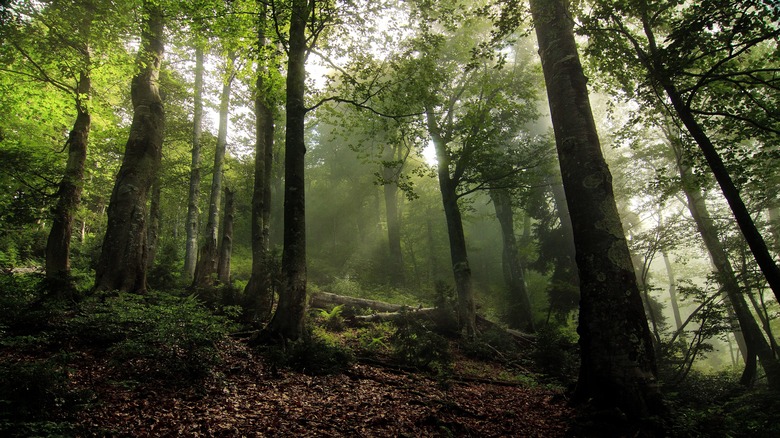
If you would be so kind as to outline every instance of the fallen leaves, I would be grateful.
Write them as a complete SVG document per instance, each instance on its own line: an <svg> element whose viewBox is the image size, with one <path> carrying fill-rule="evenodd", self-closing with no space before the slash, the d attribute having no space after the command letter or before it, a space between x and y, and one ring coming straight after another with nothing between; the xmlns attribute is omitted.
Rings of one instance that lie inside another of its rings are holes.
<svg viewBox="0 0 780 438"><path fill-rule="evenodd" d="M547 389L455 380L444 386L431 377L415 373L391 371L375 365L357 364L343 374L315 377L283 370L272 373L265 369L261 359L239 341L229 341L222 346L224 362L219 371L197 387L185 388L168 387L160 382L143 382L132 388L113 382L110 370L99 357L78 361L74 378L78 387L93 390L99 402L80 412L76 420L85 436L196 436L221 437L289 436L306 437L331 436L367 437L398 436L479 436L552 437L563 436L572 413L559 393Z"/></svg>

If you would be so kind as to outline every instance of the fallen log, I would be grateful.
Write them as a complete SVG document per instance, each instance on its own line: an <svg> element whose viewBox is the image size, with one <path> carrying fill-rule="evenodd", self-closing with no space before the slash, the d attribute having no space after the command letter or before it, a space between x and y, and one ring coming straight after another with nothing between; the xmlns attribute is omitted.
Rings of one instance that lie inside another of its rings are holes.
<svg viewBox="0 0 780 438"><path fill-rule="evenodd" d="M380 312L397 312L408 306L394 304L373 300L346 296L325 292L318 292L311 295L310 302L311 307L326 309L330 309L336 306L341 305L355 309L368 309Z"/></svg>
<svg viewBox="0 0 780 438"><path fill-rule="evenodd" d="M431 319L437 316L438 309L434 308L422 308L418 309L410 309L405 311L376 313L368 315L358 315L354 316L354 320L364 322L390 322L399 320L403 317L420 318L427 318Z"/></svg>
<svg viewBox="0 0 780 438"><path fill-rule="evenodd" d="M349 319L362 322L389 322L396 321L405 316L409 317L433 320L438 319L442 320L441 309L431 308L414 307L340 295L324 292L319 292L312 295L310 302L311 307L327 309L340 305L356 309L373 310L378 313L366 315L357 315ZM496 323L489 320L480 315L476 315L478 329L482 331L493 329L505 331L520 345L527 347L533 345L536 340L536 335L505 328Z"/></svg>

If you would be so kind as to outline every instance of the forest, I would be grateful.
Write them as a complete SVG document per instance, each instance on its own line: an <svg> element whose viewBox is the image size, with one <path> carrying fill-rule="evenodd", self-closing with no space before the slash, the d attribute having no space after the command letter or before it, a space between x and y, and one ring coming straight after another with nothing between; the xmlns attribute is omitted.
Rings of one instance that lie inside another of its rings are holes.
<svg viewBox="0 0 780 438"><path fill-rule="evenodd" d="M780 194L780 3L769 0L0 0L0 436L271 436L780 437Z"/></svg>

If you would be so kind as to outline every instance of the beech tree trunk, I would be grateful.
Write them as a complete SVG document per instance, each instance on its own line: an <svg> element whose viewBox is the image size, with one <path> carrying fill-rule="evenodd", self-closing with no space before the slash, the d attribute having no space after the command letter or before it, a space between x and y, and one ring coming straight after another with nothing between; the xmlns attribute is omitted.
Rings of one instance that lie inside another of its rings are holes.
<svg viewBox="0 0 780 438"><path fill-rule="evenodd" d="M391 283L395 285L400 286L405 284L405 277L403 256L401 244L400 219L398 208L398 187L397 183L402 164L398 164L394 166L383 165L383 188L386 216L388 244L391 265L390 272L392 272ZM401 148L397 146L386 145L384 161L389 162L400 162Z"/></svg>
<svg viewBox="0 0 780 438"><path fill-rule="evenodd" d="M263 52L268 43L265 33L267 13L265 3L258 1L258 16L257 31L258 45L261 49L261 55L257 60L256 83L254 99L256 131L254 182L252 198L251 236L252 242L252 266L251 275L244 292L256 317L263 321L270 316L274 297L270 282L267 260L269 246L269 229L271 198L271 180L274 134L274 116L269 87L265 82L268 61Z"/></svg>
<svg viewBox="0 0 780 438"><path fill-rule="evenodd" d="M213 286L216 279L219 260L219 249L218 245L219 233L219 210L221 201L223 170L226 148L230 98L232 82L235 77L232 64L235 60L235 54L230 54L227 59L230 65L228 71L229 77L224 80L220 100L219 123L211 186L208 220L205 232L205 238L199 252L198 261L194 277L193 286L202 288Z"/></svg>
<svg viewBox="0 0 780 438"><path fill-rule="evenodd" d="M474 337L476 333L476 310L473 291L471 270L467 255L467 250L461 214L458 204L457 186L459 181L457 177L453 178L450 174L451 159L447 149L447 141L443 138L432 108L426 106L426 115L429 133L435 148L438 162L437 173L447 227L450 249L451 260L457 295L458 324L461 331L469 338Z"/></svg>
<svg viewBox="0 0 780 438"><path fill-rule="evenodd" d="M306 108L304 103L305 83L306 25L310 12L307 0L292 0L288 57L287 80L285 168L284 207L284 227L282 263L282 273L284 280L277 308L262 337L269 338L297 340L303 333L307 291L306 252L304 156L306 151L304 137Z"/></svg>
<svg viewBox="0 0 780 438"><path fill-rule="evenodd" d="M159 169L164 131L164 110L158 87L159 70L163 55L163 12L159 5L147 0L143 2L145 12L143 20L141 43L137 58L138 73L132 79L131 94L134 113L123 161L116 179L109 204L107 228L96 270L95 291L114 290L143 293L147 290L146 277L146 233L147 205L150 188Z"/></svg>
<svg viewBox="0 0 780 438"><path fill-rule="evenodd" d="M217 278L220 284L230 285L230 266L232 250L233 234L233 227L235 211L234 200L234 194L235 192L226 187L225 190L225 196L224 215L222 225L222 235L219 254L219 259L217 273Z"/></svg>
<svg viewBox="0 0 780 438"><path fill-rule="evenodd" d="M186 237L184 267L184 279L189 282L193 280L197 262L199 216L200 212L199 208L200 186L201 181L200 164L203 106L202 100L204 67L204 52L202 44L196 40L195 45L195 70L194 93L193 128L190 177L188 200L188 207L186 221Z"/></svg>
<svg viewBox="0 0 780 438"><path fill-rule="evenodd" d="M160 206L161 198L161 183L159 171L152 185L149 218L149 223L147 229L147 270L153 267L158 247L161 222L161 210Z"/></svg>
<svg viewBox="0 0 780 438"><path fill-rule="evenodd" d="M699 189L696 189L694 177L689 166L683 161L681 146L675 143L675 139L670 138L670 144L676 156L677 165L689 210L695 222L715 268L720 282L738 321L748 352L742 351L746 361L746 370L751 370L747 366L751 360L751 356L756 355L765 371L769 386L775 390L780 390L780 361L775 357L771 348L764 337L758 324L753 316L747 303L726 252L719 239L717 229L708 211L704 197Z"/></svg>
<svg viewBox="0 0 780 438"><path fill-rule="evenodd" d="M676 291L676 281L668 253L664 250L662 250L662 255L664 262L669 282L669 287L668 291L670 296L671 305L674 317L676 330L680 330L682 326L682 321Z"/></svg>
<svg viewBox="0 0 780 438"><path fill-rule="evenodd" d="M57 192L57 202L53 210L53 222L47 241L45 270L47 279L58 283L67 282L70 275L70 247L73 230L74 215L80 204L84 178L84 170L87 153L88 141L91 119L88 107L89 96L91 92L91 81L88 70L79 73L76 101L77 116L67 141L68 155L65 171Z"/></svg>
<svg viewBox="0 0 780 438"><path fill-rule="evenodd" d="M514 217L511 200L511 195L507 189L491 189L489 193L501 228L503 245L502 264L504 279L509 293L510 301L508 312L508 319L509 327L530 332L535 332L531 302L526 287L522 264L514 231Z"/></svg>
<svg viewBox="0 0 780 438"><path fill-rule="evenodd" d="M647 417L661 409L656 381L656 367L653 347L627 244L613 195L611 176L602 154L589 102L588 92L573 33L573 23L564 0L531 0L531 10L538 40L566 198L572 222L581 293L579 324L581 364L575 395L577 401L589 401L598 407L621 410L631 421Z"/></svg>

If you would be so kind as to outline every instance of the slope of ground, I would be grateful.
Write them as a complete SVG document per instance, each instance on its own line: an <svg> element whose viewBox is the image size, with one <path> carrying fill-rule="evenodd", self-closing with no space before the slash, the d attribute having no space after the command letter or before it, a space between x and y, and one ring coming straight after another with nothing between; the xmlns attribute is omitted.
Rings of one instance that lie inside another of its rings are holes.
<svg viewBox="0 0 780 438"><path fill-rule="evenodd" d="M394 370L375 365L355 364L341 374L317 377L285 370L269 368L257 354L238 341L229 341L222 346L223 362L218 371L198 387L180 388L151 383L128 385L113 380L117 370L101 359L86 355L78 360L73 372L76 385L93 392L95 402L77 414L78 429L83 436L338 436L360 437L383 436L477 436L550 437L563 436L572 413L559 393L548 389L454 380L441 381L423 374Z"/></svg>

